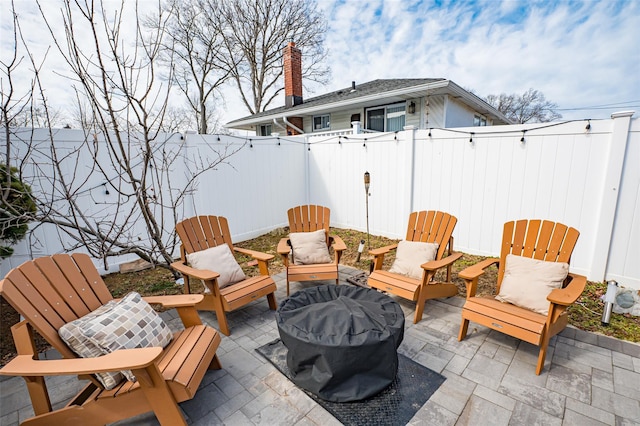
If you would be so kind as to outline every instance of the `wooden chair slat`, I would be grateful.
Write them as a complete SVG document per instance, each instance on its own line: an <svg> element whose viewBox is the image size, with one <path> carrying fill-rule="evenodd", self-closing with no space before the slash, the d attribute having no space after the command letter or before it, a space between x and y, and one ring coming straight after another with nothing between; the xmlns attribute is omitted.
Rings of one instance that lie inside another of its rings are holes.
<svg viewBox="0 0 640 426"><path fill-rule="evenodd" d="M93 306L88 301L93 299L91 295L93 293L98 299L100 306L113 299L113 298L102 278L99 274L95 266L89 257L81 253L75 253L70 256L76 264L75 266L70 265L68 270L72 271L76 269L80 271L86 281L90 285L90 289L85 289L82 293L87 295L86 299L83 297L84 302L89 306ZM53 257L57 264L64 263L61 259L68 255L61 255Z"/></svg>
<svg viewBox="0 0 640 426"><path fill-rule="evenodd" d="M534 255L528 257L532 257L538 260L545 260L551 237L552 233L553 233L555 224L550 221L543 221L537 240Z"/></svg>
<svg viewBox="0 0 640 426"><path fill-rule="evenodd" d="M209 219L205 216L198 216L189 220L190 228L194 235L195 239L193 243L194 248L198 251L204 250L213 246L211 242L215 241L215 237L209 232L204 231L210 228L201 224Z"/></svg>
<svg viewBox="0 0 640 426"><path fill-rule="evenodd" d="M107 289L105 295L101 290L99 296L89 283L86 278L78 268L72 257L60 254L51 257L61 272L63 272L67 282L60 286L58 292L62 294L68 304L79 317L85 315L89 312L96 309L104 303L100 298L101 297L106 299L111 297ZM63 280L57 280L51 277L49 279L53 282L59 282Z"/></svg>
<svg viewBox="0 0 640 426"><path fill-rule="evenodd" d="M578 239L580 233L577 229L573 228L569 228L567 232L559 254L557 260L559 262L569 262L573 251Z"/></svg>
<svg viewBox="0 0 640 426"><path fill-rule="evenodd" d="M525 220L521 220L516 222L516 226L515 231L511 245L511 254L522 255L522 251L524 247L524 243L527 229L528 222Z"/></svg>
<svg viewBox="0 0 640 426"><path fill-rule="evenodd" d="M228 244L231 250L233 251L233 245L231 235L227 218L220 216L217 217L218 221L219 227L222 237L222 241L227 244Z"/></svg>
<svg viewBox="0 0 640 426"><path fill-rule="evenodd" d="M306 205L305 205L301 207L300 212L300 220L302 232L308 232L312 231L311 227L311 223L309 217L309 211L310 207Z"/></svg>
<svg viewBox="0 0 640 426"><path fill-rule="evenodd" d="M207 248L214 247L222 244L226 241L224 241L223 231L220 226L219 218L216 216L208 216L203 220L201 220L201 224L205 229L209 239L207 246ZM212 233L213 237L210 236Z"/></svg>
<svg viewBox="0 0 640 426"><path fill-rule="evenodd" d="M418 217L417 218L414 232L413 241L422 241L422 237L425 232L424 230L425 226L425 222L427 221L427 213L426 211L422 211L418 213Z"/></svg>
<svg viewBox="0 0 640 426"><path fill-rule="evenodd" d="M5 300L15 308L17 312L25 318L30 318L30 323L34 329L58 350L63 356L70 357L74 356L73 352L69 349L59 336L57 332L58 328L65 324L67 321L59 315L57 311L50 309L50 305L46 301L42 299L41 295L25 277L19 269L13 269L1 283L0 293ZM40 311L41 307L46 311Z"/></svg>
<svg viewBox="0 0 640 426"><path fill-rule="evenodd" d="M562 224L556 224L551 240L548 247L546 256L545 260L554 262L557 261L568 227Z"/></svg>
<svg viewBox="0 0 640 426"><path fill-rule="evenodd" d="M299 232L297 227L298 221L298 220L295 215L295 209L289 209L287 213L288 217L288 221L290 228L290 232Z"/></svg>
<svg viewBox="0 0 640 426"><path fill-rule="evenodd" d="M313 206L309 206L309 212L308 229L311 231L315 231L323 228L322 218L322 214L319 207L315 205L311 205Z"/></svg>
<svg viewBox="0 0 640 426"><path fill-rule="evenodd" d="M87 305L83 297L84 295L82 291L78 292L71 284L66 275L62 273L57 264L53 261L51 257L45 257L34 260L29 266L24 268L24 272L27 276L26 278L31 282L41 281L41 284L37 286L39 291L55 311L68 322L84 315L90 312L101 305L93 293L93 291L90 291L91 295L95 301L93 307ZM78 273L80 282L75 284L79 284L80 288L89 288L83 276ZM33 271L29 272L33 266L38 270L39 274Z"/></svg>
<svg viewBox="0 0 640 426"><path fill-rule="evenodd" d="M195 234L193 225L191 220L186 220L181 222L176 225L176 230L180 238L182 243L185 247L186 253L191 253L200 250L200 246Z"/></svg>
<svg viewBox="0 0 640 426"><path fill-rule="evenodd" d="M36 266L34 262L29 262L21 266L20 271L21 273L11 280L20 286L20 290L35 308L40 311L42 316L46 317L52 316L47 320L57 328L72 320L78 317L69 307L64 299L57 292L40 269ZM59 323L56 318L60 318L63 322Z"/></svg>
<svg viewBox="0 0 640 426"><path fill-rule="evenodd" d="M442 259L447 248L452 251L453 249L453 242L452 234L457 222L457 218L448 214L447 215L446 227L440 227L445 231L441 234L439 234L435 241L439 242L439 246L438 250L437 259Z"/></svg>
<svg viewBox="0 0 640 426"><path fill-rule="evenodd" d="M431 228L429 235L426 240L426 242L433 243L437 243L441 241L446 241L444 235L447 229L446 222L448 217L449 216L441 212L437 212L433 217Z"/></svg>
<svg viewBox="0 0 640 426"><path fill-rule="evenodd" d="M535 249L538 243L538 237L540 229L541 221L539 220L533 220L529 222L529 223L522 253L520 254L524 257L528 257L531 258L534 254Z"/></svg>
<svg viewBox="0 0 640 426"><path fill-rule="evenodd" d="M416 229L416 225L418 218L418 212L412 212L409 217L409 220L405 240L410 241L415 241Z"/></svg>
<svg viewBox="0 0 640 426"><path fill-rule="evenodd" d="M505 264L506 256L511 253L513 237L513 233L515 228L515 222L511 221L504 224L503 231L503 235L502 239L501 248L500 261L498 265L498 274L497 279L496 292L499 292L502 281L504 276Z"/></svg>

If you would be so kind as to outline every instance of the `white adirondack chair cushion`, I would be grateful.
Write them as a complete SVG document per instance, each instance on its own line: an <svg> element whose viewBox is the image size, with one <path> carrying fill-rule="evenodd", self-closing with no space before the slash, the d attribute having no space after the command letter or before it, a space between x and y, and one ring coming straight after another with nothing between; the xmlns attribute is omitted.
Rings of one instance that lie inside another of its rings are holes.
<svg viewBox="0 0 640 426"><path fill-rule="evenodd" d="M146 301L137 292L131 292L119 301L113 300L90 313L80 318L66 324L59 329L59 335L75 353L82 357L95 357L107 354L122 349L128 349L150 347L164 347L172 340L172 333L168 326ZM119 372L97 373L96 376L106 389L112 389L121 381L123 376L132 381L137 380L130 370Z"/></svg>
<svg viewBox="0 0 640 426"><path fill-rule="evenodd" d="M424 271L420 265L435 259L439 247L437 243L416 242L403 240L399 242L396 251L396 257L389 272L400 274L416 279L421 279Z"/></svg>
<svg viewBox="0 0 640 426"><path fill-rule="evenodd" d="M506 258L505 270L499 293L496 297L497 300L528 309L547 316L550 303L546 298L553 289L561 288L569 272L569 263L543 261L510 254Z"/></svg>
<svg viewBox="0 0 640 426"><path fill-rule="evenodd" d="M331 263L331 257L328 250L325 230L321 229L313 232L304 232L290 233L289 238L292 247L293 253L294 264L298 265L315 264Z"/></svg>
<svg viewBox="0 0 640 426"><path fill-rule="evenodd" d="M219 288L223 288L246 279L246 276L236 260L227 244L222 244L215 247L210 248L193 253L187 255L187 261L192 268L203 270L207 270L216 272L220 275L217 280ZM210 291L205 285L205 293Z"/></svg>

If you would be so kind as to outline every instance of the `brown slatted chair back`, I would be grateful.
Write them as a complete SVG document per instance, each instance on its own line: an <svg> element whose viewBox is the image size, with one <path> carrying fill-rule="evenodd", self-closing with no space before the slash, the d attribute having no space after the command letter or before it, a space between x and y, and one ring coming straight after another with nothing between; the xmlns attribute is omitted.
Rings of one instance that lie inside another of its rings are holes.
<svg viewBox="0 0 640 426"><path fill-rule="evenodd" d="M0 293L37 331L40 335L66 358L74 358L78 357L58 335L58 329L68 322L78 319L113 299L108 289L88 255L80 253L70 255L58 254L29 261L10 271L0 283Z"/></svg>
<svg viewBox="0 0 640 426"><path fill-rule="evenodd" d="M194 217L184 220L176 225L176 230L182 242L182 250L189 254L227 243L233 253L233 245L227 219L225 217L208 215L210 216L200 216ZM184 259L184 253L182 253Z"/></svg>
<svg viewBox="0 0 640 426"><path fill-rule="evenodd" d="M579 236L578 230L556 222L537 220L520 220L504 223L503 235L496 293L499 293L506 263L506 255L511 254L541 260L553 262L564 262L568 263Z"/></svg>
<svg viewBox="0 0 640 426"><path fill-rule="evenodd" d="M431 211L424 211L414 212L410 214L406 237L404 238L408 241L435 243L439 244L436 260L440 260L444 255L456 224L457 218L445 212L429 210Z"/></svg>
<svg viewBox="0 0 640 426"><path fill-rule="evenodd" d="M330 209L326 207L314 205L304 205L290 208L287 213L288 217L290 232L312 232L323 228L327 237L327 243L328 243L330 223Z"/></svg>

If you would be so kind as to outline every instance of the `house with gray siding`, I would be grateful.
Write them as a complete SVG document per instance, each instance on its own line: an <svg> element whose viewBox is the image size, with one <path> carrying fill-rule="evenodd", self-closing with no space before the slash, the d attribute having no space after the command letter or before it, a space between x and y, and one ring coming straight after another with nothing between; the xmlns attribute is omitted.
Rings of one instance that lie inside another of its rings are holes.
<svg viewBox="0 0 640 426"><path fill-rule="evenodd" d="M346 129L358 131L378 132L401 131L405 126L412 125L419 129L501 125L512 124L504 115L480 98L448 79L436 78L381 79L360 83L354 81L346 88L307 99L303 99L302 88L301 52L292 41L284 50L285 105L228 122L226 128L253 131L261 137L277 133L284 135L339 133Z"/></svg>

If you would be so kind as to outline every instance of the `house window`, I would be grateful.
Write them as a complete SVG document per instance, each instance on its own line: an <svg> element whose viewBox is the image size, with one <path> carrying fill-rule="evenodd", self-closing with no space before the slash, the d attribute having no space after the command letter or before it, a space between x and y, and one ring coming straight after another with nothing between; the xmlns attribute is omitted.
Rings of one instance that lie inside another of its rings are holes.
<svg viewBox="0 0 640 426"><path fill-rule="evenodd" d="M486 126L487 124L486 118L478 115L474 115L474 121L473 125L476 126Z"/></svg>
<svg viewBox="0 0 640 426"><path fill-rule="evenodd" d="M313 129L314 131L325 130L329 130L330 128L330 116L331 115L327 114L326 115L322 115L316 116L313 117Z"/></svg>
<svg viewBox="0 0 640 426"><path fill-rule="evenodd" d="M366 109L366 129L383 132L398 131L403 130L405 123L405 103L401 103L380 107Z"/></svg>
<svg viewBox="0 0 640 426"><path fill-rule="evenodd" d="M259 128L258 136L270 136L272 132L272 127L270 124L266 124L264 125L260 125Z"/></svg>

